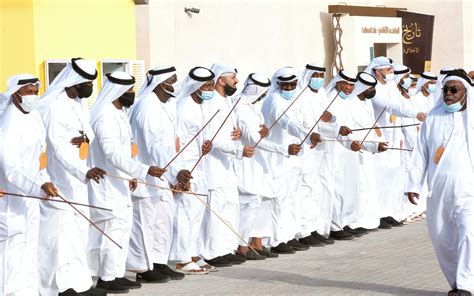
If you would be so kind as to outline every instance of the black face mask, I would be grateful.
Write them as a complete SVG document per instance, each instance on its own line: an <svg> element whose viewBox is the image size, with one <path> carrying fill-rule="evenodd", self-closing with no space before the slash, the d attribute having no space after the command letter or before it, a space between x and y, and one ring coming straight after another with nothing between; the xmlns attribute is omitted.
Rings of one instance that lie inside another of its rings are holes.
<svg viewBox="0 0 474 296"><path fill-rule="evenodd" d="M364 97L367 99L372 99L376 94L376 90L371 90L373 91L367 91L364 93Z"/></svg>
<svg viewBox="0 0 474 296"><path fill-rule="evenodd" d="M231 96L236 92L237 88L234 88L230 86L226 83L224 87L225 94L228 96Z"/></svg>
<svg viewBox="0 0 474 296"><path fill-rule="evenodd" d="M78 86L76 86L76 88L78 92L78 97L82 99L83 98L88 98L92 95L93 89L93 85L91 84L82 84Z"/></svg>
<svg viewBox="0 0 474 296"><path fill-rule="evenodd" d="M119 97L119 101L125 108L129 108L134 104L135 94L136 93L124 93L123 95Z"/></svg>

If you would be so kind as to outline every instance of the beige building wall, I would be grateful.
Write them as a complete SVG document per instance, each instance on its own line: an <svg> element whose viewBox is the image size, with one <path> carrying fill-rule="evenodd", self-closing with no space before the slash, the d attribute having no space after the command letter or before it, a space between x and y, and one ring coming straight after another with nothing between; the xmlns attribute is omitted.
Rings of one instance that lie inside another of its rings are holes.
<svg viewBox="0 0 474 296"><path fill-rule="evenodd" d="M241 80L250 72L262 72L270 77L277 68L284 66L293 66L302 69L307 62L319 62L330 68L334 54L334 42L328 5L341 4L335 1L313 0L255 0L251 1L237 0L150 0L148 5L137 7L137 59L145 59L147 66L172 65L177 67L180 80L193 67L199 65L210 67L214 62L221 62L233 65L239 70ZM437 71L444 66L458 67L468 64L474 65L473 55L473 4L467 0L435 1L409 0L382 0L376 1L366 0L354 1L346 0L347 5L405 7L410 11L435 15L432 70ZM187 14L183 11L185 7L193 7L201 9L199 14ZM147 23L148 19L148 28L140 28Z"/></svg>

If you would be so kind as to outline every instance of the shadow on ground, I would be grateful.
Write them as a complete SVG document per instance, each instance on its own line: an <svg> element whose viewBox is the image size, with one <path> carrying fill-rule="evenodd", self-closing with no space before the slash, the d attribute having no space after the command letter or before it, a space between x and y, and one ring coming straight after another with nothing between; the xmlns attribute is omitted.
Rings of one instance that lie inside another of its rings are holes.
<svg viewBox="0 0 474 296"><path fill-rule="evenodd" d="M300 286L336 288L348 289L362 292L364 291L377 293L386 293L394 295L398 295L437 296L446 295L446 292L422 290L382 284L368 283L322 279L286 272L278 271L271 271L255 268L233 268L232 273L220 272L213 273L213 276L227 278L231 278L250 281L261 282L281 282L293 285ZM251 279L248 275L249 273L256 275Z"/></svg>

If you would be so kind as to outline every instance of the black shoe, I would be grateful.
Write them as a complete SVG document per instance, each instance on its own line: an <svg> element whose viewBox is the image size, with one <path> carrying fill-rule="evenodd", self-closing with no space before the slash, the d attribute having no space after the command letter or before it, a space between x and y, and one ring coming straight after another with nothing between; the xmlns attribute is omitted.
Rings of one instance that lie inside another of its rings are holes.
<svg viewBox="0 0 474 296"><path fill-rule="evenodd" d="M260 255L264 255L267 258L278 258L279 256L279 255L275 253L264 247L262 247L262 250L256 250Z"/></svg>
<svg viewBox="0 0 474 296"><path fill-rule="evenodd" d="M345 231L351 234L356 237L360 237L367 233L356 231L358 230L353 229L348 226L346 226L342 229Z"/></svg>
<svg viewBox="0 0 474 296"><path fill-rule="evenodd" d="M71 288L64 291L65 292L58 293L58 296L72 296L79 295L79 293L78 293L73 289Z"/></svg>
<svg viewBox="0 0 474 296"><path fill-rule="evenodd" d="M230 267L234 264L233 263L225 259L225 258L221 256L209 260L205 260L207 263L213 266L218 267Z"/></svg>
<svg viewBox="0 0 474 296"><path fill-rule="evenodd" d="M341 231L331 231L329 236L335 240L351 240L355 237L353 235L343 230L339 230Z"/></svg>
<svg viewBox="0 0 474 296"><path fill-rule="evenodd" d="M297 239L293 239L289 241L288 240L287 245L291 247L297 251L304 251L309 249L310 247L307 245L303 243L296 240Z"/></svg>
<svg viewBox="0 0 474 296"><path fill-rule="evenodd" d="M311 247L323 247L325 244L311 235L308 236L300 239L298 241L302 243L310 246Z"/></svg>
<svg viewBox="0 0 474 296"><path fill-rule="evenodd" d="M311 234L313 237L322 242L325 244L333 244L335 243L333 239L327 238L326 238L315 231L314 230Z"/></svg>
<svg viewBox="0 0 474 296"><path fill-rule="evenodd" d="M271 251L277 254L293 254L297 251L295 249L289 246L285 243L280 243L278 246L274 247L271 248Z"/></svg>
<svg viewBox="0 0 474 296"><path fill-rule="evenodd" d="M136 278L136 282L139 283L165 283L171 280L171 276L158 272L154 270L150 270L145 272L139 273L137 273Z"/></svg>
<svg viewBox="0 0 474 296"><path fill-rule="evenodd" d="M124 277L120 278L116 278L115 281L122 286L126 287L130 289L136 289L141 288L141 284L135 281L130 280Z"/></svg>
<svg viewBox="0 0 474 296"><path fill-rule="evenodd" d="M358 228L353 229L361 232L365 232L363 233L367 234L371 231L375 231L373 230L377 231L377 228L373 229L369 229L362 227L356 227Z"/></svg>
<svg viewBox="0 0 474 296"><path fill-rule="evenodd" d="M185 276L183 273L172 270L168 265L164 264L158 264L154 263L153 265L154 267L153 271L163 275L169 276L171 280L180 280L184 278Z"/></svg>
<svg viewBox="0 0 474 296"><path fill-rule="evenodd" d="M78 293L78 295L91 296L106 296L107 294L107 292L105 290L97 288L92 288L92 286L89 290L82 292Z"/></svg>
<svg viewBox="0 0 474 296"><path fill-rule="evenodd" d="M378 230L378 228L370 229L365 228L361 227L354 229L357 231L365 232L367 234L371 232L379 231Z"/></svg>
<svg viewBox="0 0 474 296"><path fill-rule="evenodd" d="M224 259L232 263L233 264L241 264L245 262L246 262L246 258L242 255L238 253L234 254L230 254L230 253L221 257L225 258Z"/></svg>
<svg viewBox="0 0 474 296"><path fill-rule="evenodd" d="M459 296L472 296L472 293L469 291L460 289L458 290L456 295Z"/></svg>
<svg viewBox="0 0 474 296"><path fill-rule="evenodd" d="M246 260L265 260L266 258L266 256L264 254L262 255L256 250L254 248L255 252L251 249L250 248L245 256ZM238 254L243 256L242 254L238 253Z"/></svg>
<svg viewBox="0 0 474 296"><path fill-rule="evenodd" d="M448 292L448 296L457 296L458 290L459 289L455 288L453 289Z"/></svg>
<svg viewBox="0 0 474 296"><path fill-rule="evenodd" d="M402 227L403 225L403 223L398 221L393 218L394 217L388 216L390 217L385 217L381 219L388 223L392 225L394 227Z"/></svg>
<svg viewBox="0 0 474 296"><path fill-rule="evenodd" d="M239 253L240 252L235 252L234 256L239 257L246 260L245 256Z"/></svg>
<svg viewBox="0 0 474 296"><path fill-rule="evenodd" d="M121 285L118 283L116 279L115 279L111 281L104 281L99 278L97 283L96 288L105 290L108 293L120 294L129 293L129 288Z"/></svg>
<svg viewBox="0 0 474 296"><path fill-rule="evenodd" d="M392 225L384 220L382 217L380 220L380 224L378 228L381 229L391 229L392 227Z"/></svg>

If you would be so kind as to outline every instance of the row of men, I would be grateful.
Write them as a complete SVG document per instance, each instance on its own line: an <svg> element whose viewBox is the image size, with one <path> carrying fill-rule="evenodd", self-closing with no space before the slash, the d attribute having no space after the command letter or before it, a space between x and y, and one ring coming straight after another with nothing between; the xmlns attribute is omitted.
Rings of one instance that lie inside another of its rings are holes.
<svg viewBox="0 0 474 296"><path fill-rule="evenodd" d="M301 75L293 68L286 67L276 71L271 80L260 74L250 74L245 81L242 93L236 96L237 72L233 67L216 64L211 69L194 67L182 83L180 93L175 97L176 71L174 67L161 67L150 70L136 101L133 89L135 78L124 72L108 73L102 89L90 113L83 99L90 97L97 72L94 65L82 59L73 59L51 84L42 98L38 98L39 80L30 74L17 75L8 80L6 108L1 117L0 133L2 143L8 143L0 154L0 178L6 197L2 199L0 238L3 271L2 288L5 295L102 295L106 292L123 293L140 286L139 282L160 282L183 278L185 274L203 274L250 259L257 260L306 249L310 246L333 243L333 239L351 239L372 229L403 225L399 222L412 214L425 212L424 202L416 209L403 202L404 167L417 138L416 121L422 121L435 102L432 93L441 92L439 80L433 73L423 73L416 83L412 83L408 66L394 66L387 57L378 57L362 72L356 76L344 69L324 88L324 67L309 63ZM58 197L43 202L27 199L26 195ZM136 283L123 277L127 269L137 272ZM98 276L97 289L92 288L92 276ZM175 263L177 272L168 266L169 261ZM79 204L91 205L79 210Z"/></svg>

